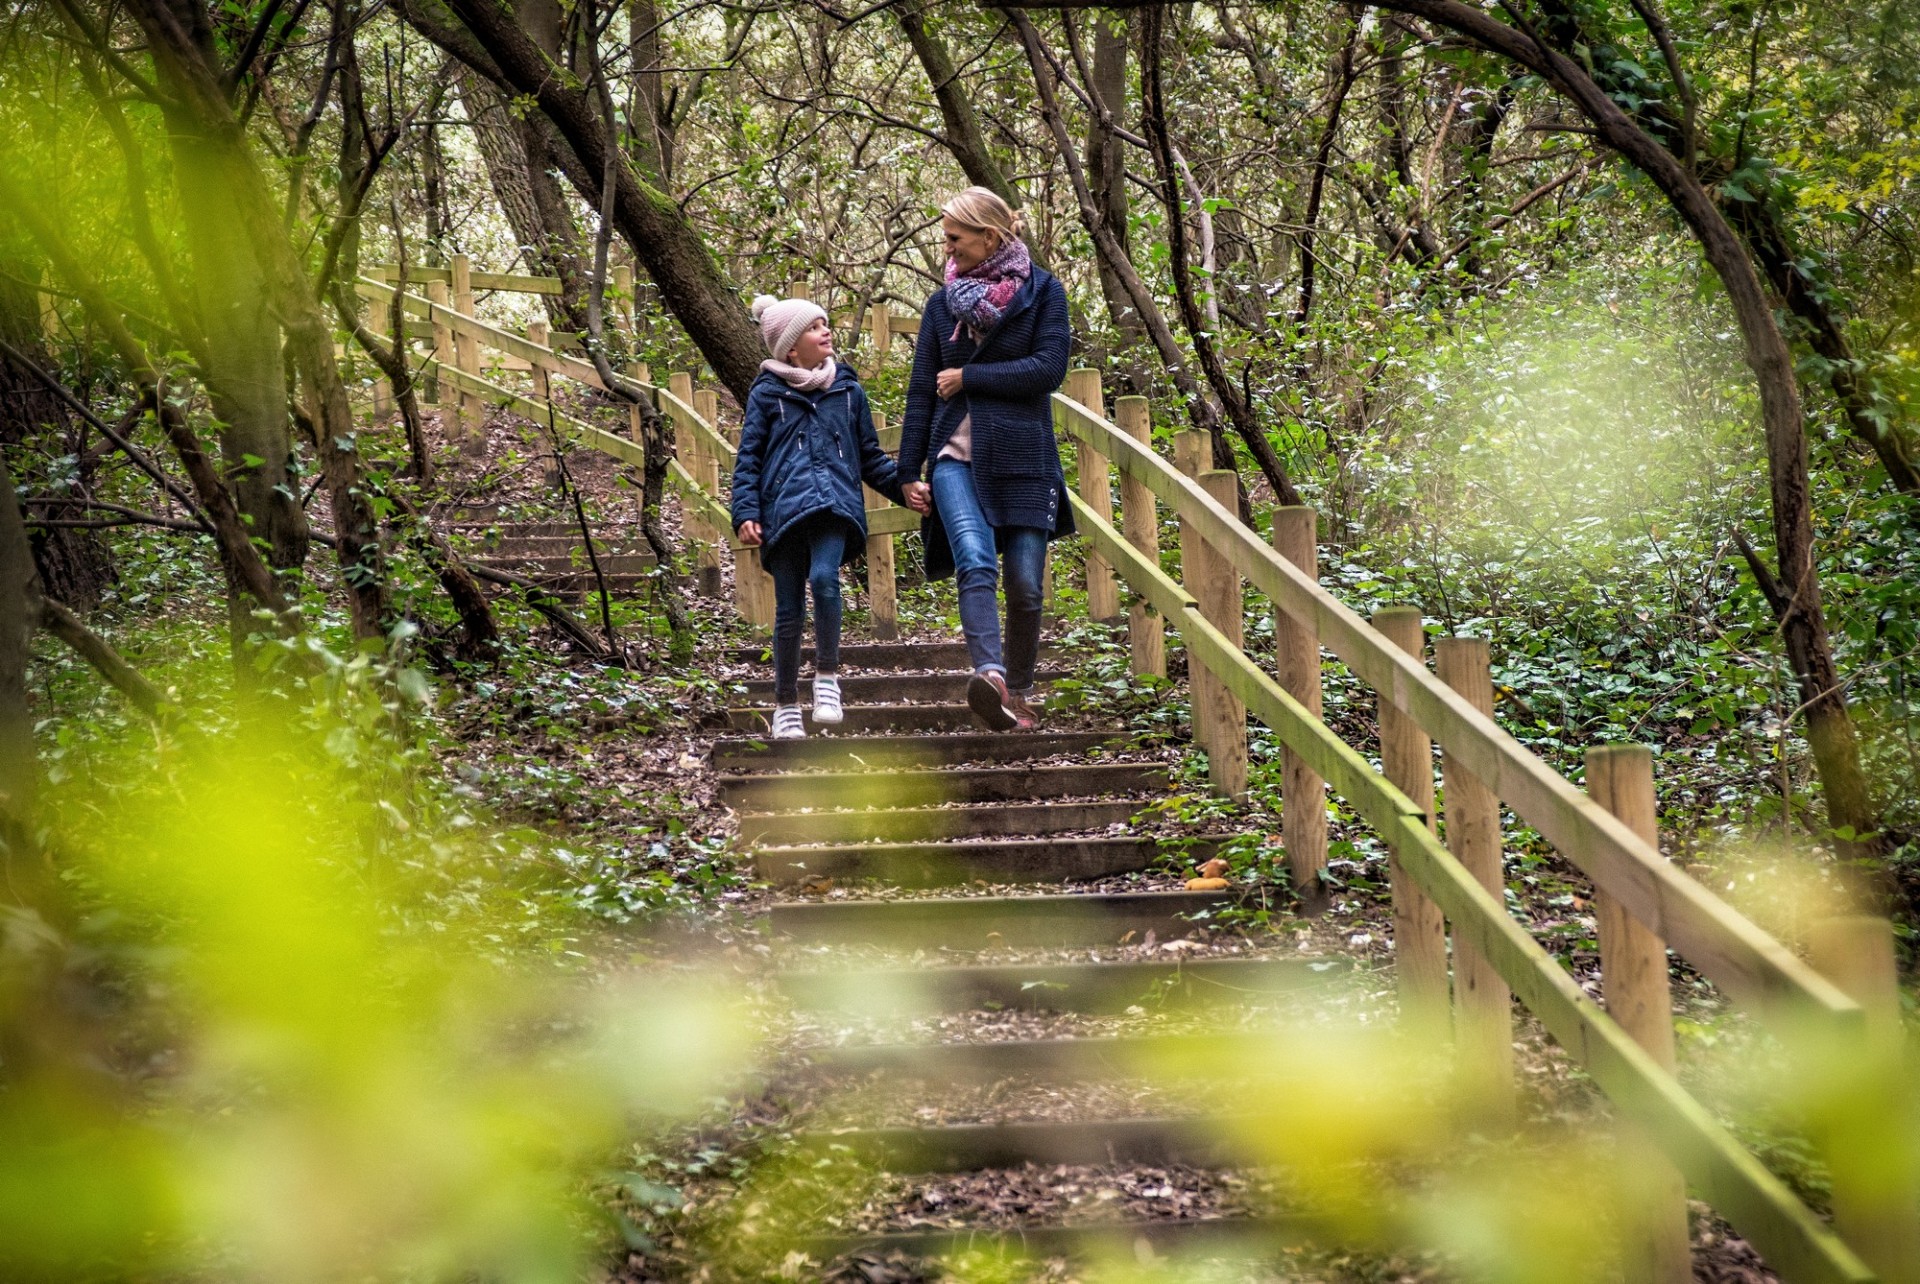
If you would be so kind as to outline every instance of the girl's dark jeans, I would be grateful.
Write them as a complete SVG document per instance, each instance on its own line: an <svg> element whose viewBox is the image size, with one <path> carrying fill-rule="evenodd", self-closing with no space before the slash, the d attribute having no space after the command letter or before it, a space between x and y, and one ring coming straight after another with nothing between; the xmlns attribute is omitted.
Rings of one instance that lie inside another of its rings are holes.
<svg viewBox="0 0 1920 1284"><path fill-rule="evenodd" d="M798 704L799 678L807 590L811 587L815 621L816 674L837 673L843 612L840 571L848 539L855 533L847 520L824 511L805 518L776 544L762 551L762 564L774 582L776 601L773 647L776 704Z"/></svg>
<svg viewBox="0 0 1920 1284"><path fill-rule="evenodd" d="M1000 671L1011 691L1024 693L1033 688L1041 625L1048 531L1032 527L993 528L981 512L970 464L952 459L936 460L931 479L932 496L953 553L962 627L975 671ZM996 590L1003 560L1006 604L1004 651Z"/></svg>

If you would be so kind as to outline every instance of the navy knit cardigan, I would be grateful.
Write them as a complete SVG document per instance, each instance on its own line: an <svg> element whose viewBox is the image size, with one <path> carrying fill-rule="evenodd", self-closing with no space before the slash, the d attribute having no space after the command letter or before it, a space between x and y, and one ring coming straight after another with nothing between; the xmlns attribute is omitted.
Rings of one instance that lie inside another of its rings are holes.
<svg viewBox="0 0 1920 1284"><path fill-rule="evenodd" d="M932 294L923 311L902 428L899 471L901 481L921 480L964 415L971 414L971 450L975 487L984 517L993 528L1028 527L1047 530L1052 538L1073 533L1074 525L1054 430L1050 397L1064 379L1069 364L1071 337L1067 298L1061 283L1037 265L998 323L977 345L963 326L958 328L943 288ZM951 550L937 510L923 521L928 575L935 580L953 573ZM963 392L946 402L937 397L937 374L947 368L963 368Z"/></svg>

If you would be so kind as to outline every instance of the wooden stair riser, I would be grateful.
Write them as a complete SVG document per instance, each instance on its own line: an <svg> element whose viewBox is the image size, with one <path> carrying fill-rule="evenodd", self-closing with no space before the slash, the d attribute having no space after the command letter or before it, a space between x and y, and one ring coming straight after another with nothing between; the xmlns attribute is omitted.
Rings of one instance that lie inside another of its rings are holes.
<svg viewBox="0 0 1920 1284"><path fill-rule="evenodd" d="M884 880L903 887L928 887L968 883L977 880L1014 883L1050 883L1099 878L1149 869L1161 860L1161 846L1150 837L1026 839L983 842L913 844L866 844L816 848L790 847L764 849L754 855L759 876L777 884L793 884L808 878L829 877L841 880ZM1205 860L1218 849L1219 839L1195 842L1188 853L1193 860Z"/></svg>
<svg viewBox="0 0 1920 1284"><path fill-rule="evenodd" d="M741 842L749 846L850 843L870 841L921 842L970 837L1032 836L1108 829L1115 824L1129 824L1142 805L1138 800L967 807L935 807L874 811L817 811L806 815L778 812L743 814L739 820Z"/></svg>
<svg viewBox="0 0 1920 1284"><path fill-rule="evenodd" d="M1178 963L1122 961L845 971L789 971L778 974L774 981L786 999L804 1008L823 1011L924 1013L978 1009L1050 1011L1109 1014L1140 1005L1152 1010L1266 1001L1322 986L1346 972L1344 960L1262 959L1204 959Z"/></svg>
<svg viewBox="0 0 1920 1284"><path fill-rule="evenodd" d="M823 727L813 720L810 686L803 681L801 695L806 727L813 731L848 733L871 732L955 732L985 728L966 704L870 704L849 702L844 705L842 722ZM773 709L768 707L728 710L729 722L732 730L765 735L770 731Z"/></svg>
<svg viewBox="0 0 1920 1284"><path fill-rule="evenodd" d="M839 652L842 669L926 671L958 671L965 675L972 671L970 654L965 642L858 642L843 644ZM764 646L736 647L725 656L732 664L768 663L771 652ZM1038 659L1043 667L1054 667L1072 657L1058 648L1043 645ZM802 663L812 665L815 650L808 646L803 649Z"/></svg>
<svg viewBox="0 0 1920 1284"><path fill-rule="evenodd" d="M1257 1218L1175 1218L1073 1225L1038 1225L1010 1228L987 1227L804 1237L794 1246L823 1264L856 1251L879 1257L942 1258L965 1252L1034 1259L1098 1257L1105 1260L1140 1259L1143 1247L1168 1256L1202 1255L1206 1258L1260 1258L1318 1240L1338 1241L1321 1216L1284 1214Z"/></svg>
<svg viewBox="0 0 1920 1284"><path fill-rule="evenodd" d="M839 678L844 698L848 703L887 704L913 703L962 704L971 675L964 673L889 673L855 674L842 673ZM755 678L744 683L747 698L760 705L771 704L774 684L772 678ZM1037 682L1042 686L1068 675L1067 670L1049 669L1036 674Z"/></svg>
<svg viewBox="0 0 1920 1284"><path fill-rule="evenodd" d="M855 1129L804 1134L799 1139L802 1152L824 1156L836 1153L894 1174L976 1171L1033 1164L1131 1164L1224 1167L1250 1158L1246 1142L1248 1120L1223 1118L1137 1119L967 1124L920 1128Z"/></svg>
<svg viewBox="0 0 1920 1284"><path fill-rule="evenodd" d="M1058 1083L1139 1079L1158 1083L1231 1077L1236 1069L1251 1070L1286 1064L1285 1037L1278 1032L1167 1035L962 1043L856 1045L809 1050L805 1058L816 1069L826 1073L865 1076L884 1075L889 1083L905 1077L931 1082L974 1083L1022 1079Z"/></svg>
<svg viewBox="0 0 1920 1284"><path fill-rule="evenodd" d="M1169 892L867 901L845 900L781 903L770 908L770 924L774 933L802 943L848 943L901 944L924 948L982 949L998 946L1095 946L1142 940L1149 931L1164 941L1202 929L1208 919L1192 917L1222 910L1234 902L1231 893Z"/></svg>
<svg viewBox="0 0 1920 1284"><path fill-rule="evenodd" d="M1164 793L1168 779L1164 768L1150 764L1100 764L1062 767L994 767L756 776L730 775L719 777L718 800L736 810L900 808L942 803L1015 802L1038 799Z"/></svg>
<svg viewBox="0 0 1920 1284"><path fill-rule="evenodd" d="M838 736L779 741L741 736L713 741L712 762L721 771L776 771L792 769L878 771L904 767L927 767L967 763L1020 762L1055 756L1083 757L1100 748L1124 743L1124 737L1105 732L1021 733L978 732L892 736Z"/></svg>

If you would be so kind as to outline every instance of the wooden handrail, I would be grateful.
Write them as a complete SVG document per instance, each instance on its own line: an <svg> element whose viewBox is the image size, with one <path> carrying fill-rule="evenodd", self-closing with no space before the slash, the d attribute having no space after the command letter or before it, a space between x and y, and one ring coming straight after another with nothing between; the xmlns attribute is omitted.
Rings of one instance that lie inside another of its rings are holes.
<svg viewBox="0 0 1920 1284"><path fill-rule="evenodd" d="M471 286L476 290L557 295L563 293L563 285L559 277L473 271L470 275ZM409 283L452 282L451 269L410 266L408 272ZM362 275L378 282L389 283L397 279L399 270L393 265L363 265Z"/></svg>
<svg viewBox="0 0 1920 1284"><path fill-rule="evenodd" d="M1858 1256L1616 1023L1432 834L1424 812L1204 617L1191 594L1127 541L1075 493L1068 497L1088 542L1182 635L1192 654L1355 807L1396 850L1406 867L1454 924L1484 955L1559 1043L1577 1058L1619 1108L1647 1127L1679 1169L1785 1275L1796 1280L1857 1284L1877 1278Z"/></svg>
<svg viewBox="0 0 1920 1284"><path fill-rule="evenodd" d="M1292 617L1316 628L1323 643L1386 700L1416 718L1439 743L1586 873L1737 1000L1781 1025L1793 1026L1811 1016L1850 1038L1863 1028L1861 1007L1768 934L1672 865L1525 747L1404 653L1386 643L1360 617L1244 527L1233 513L1143 445L1084 406L1056 392L1054 399L1070 429L1186 518L1252 583Z"/></svg>

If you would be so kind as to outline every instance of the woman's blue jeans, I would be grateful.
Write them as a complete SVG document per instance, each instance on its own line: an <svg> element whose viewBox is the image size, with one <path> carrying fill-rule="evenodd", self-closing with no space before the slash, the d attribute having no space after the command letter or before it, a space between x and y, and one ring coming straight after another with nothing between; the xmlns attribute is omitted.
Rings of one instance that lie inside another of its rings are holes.
<svg viewBox="0 0 1920 1284"><path fill-rule="evenodd" d="M774 582L776 606L773 640L776 704L792 705L798 702L798 684L807 593L811 588L815 620L816 674L837 673L843 613L840 571L852 526L836 514L821 512L802 520L796 528L784 534L777 544L762 551L762 565Z"/></svg>
<svg viewBox="0 0 1920 1284"><path fill-rule="evenodd" d="M932 498L953 552L962 627L975 671L1000 671L1011 690L1023 693L1033 688L1041 622L1048 532L1038 527L990 527L981 510L970 464L952 459L936 460L931 477ZM996 592L1004 560L1006 606L1004 646Z"/></svg>

